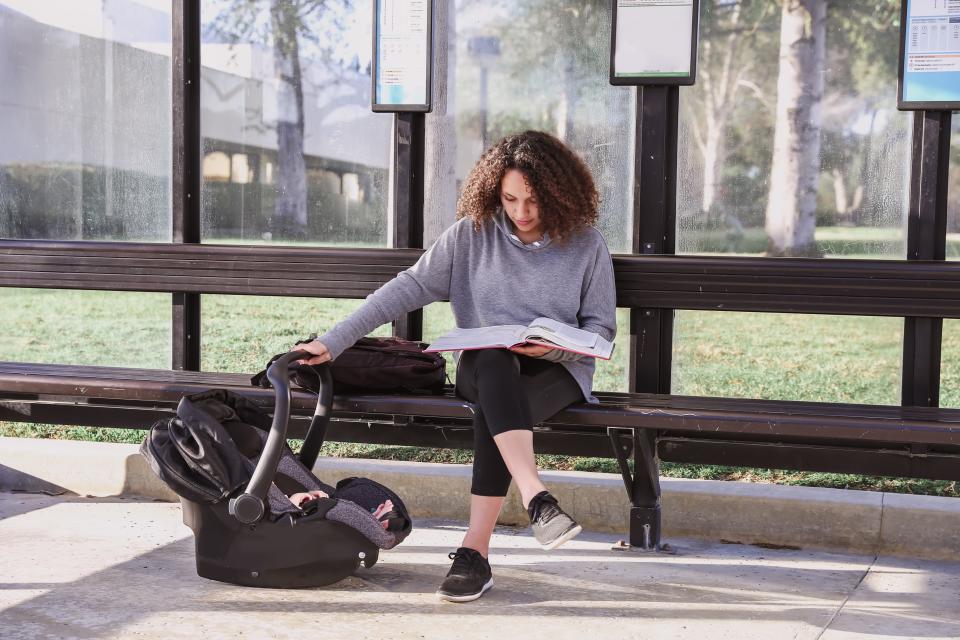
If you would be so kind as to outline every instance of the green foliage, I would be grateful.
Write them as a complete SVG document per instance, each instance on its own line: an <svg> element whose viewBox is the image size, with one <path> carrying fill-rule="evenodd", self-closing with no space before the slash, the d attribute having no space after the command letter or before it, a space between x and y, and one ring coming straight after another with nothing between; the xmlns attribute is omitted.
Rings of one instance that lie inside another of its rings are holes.
<svg viewBox="0 0 960 640"><path fill-rule="evenodd" d="M816 229L815 237L818 250L826 257L843 257L904 259L905 251L903 230L896 228L870 227L841 227L821 226ZM741 234L733 235L726 228L684 227L681 233L684 252L703 254L750 255L763 255L767 247L765 231L761 227L745 228ZM949 255L960 255L960 237L950 236L947 241L947 250Z"/></svg>
<svg viewBox="0 0 960 640"><path fill-rule="evenodd" d="M140 172L81 165L9 165L0 168L0 237L24 239L59 239L156 241L169 239L169 181L163 177L148 176ZM346 242L384 245L386 230L386 170L362 166L352 167L360 180L363 197L353 201L341 193L339 175L334 182L323 178L333 173L319 167L319 158L307 158L308 170L308 237L330 243ZM274 184L206 181L203 188L203 236L235 240L260 240L269 229L274 206L275 188ZM275 161L275 152L266 155Z"/></svg>
<svg viewBox="0 0 960 640"><path fill-rule="evenodd" d="M863 95L887 94L892 89L890 81L896 78L897 72L900 7L900 0L858 0L854 2L830 2L828 6L828 40L830 51L828 64L831 71L827 76L830 91L836 93L846 92Z"/></svg>
<svg viewBox="0 0 960 640"><path fill-rule="evenodd" d="M169 179L137 171L61 163L57 164L23 164L0 166L0 238L18 238L158 241L169 239Z"/></svg>

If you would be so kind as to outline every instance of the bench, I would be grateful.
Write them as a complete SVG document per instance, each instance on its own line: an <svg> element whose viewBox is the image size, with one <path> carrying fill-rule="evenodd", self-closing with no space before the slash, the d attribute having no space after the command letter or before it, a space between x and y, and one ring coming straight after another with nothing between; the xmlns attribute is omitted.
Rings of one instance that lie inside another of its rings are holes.
<svg viewBox="0 0 960 640"><path fill-rule="evenodd" d="M702 461L705 456L722 459L725 451L736 449L738 465L746 455L757 466L832 471L869 464L880 474L947 479L960 479L960 410L690 397L648 394L599 393L600 405L580 404L569 407L535 429L535 445L537 452L616 458L631 505L629 541L634 548L658 548L660 540L659 460ZM85 366L0 362L0 420L57 423L147 429L154 421L172 415L182 395L214 388L225 388L245 396L269 410L273 402L273 390L251 387L248 375ZM336 395L327 439L340 441L472 449L471 408L448 389L444 395ZM302 391L293 393L290 437L303 437L315 404L315 396Z"/></svg>
<svg viewBox="0 0 960 640"><path fill-rule="evenodd" d="M656 547L659 540L659 460L960 480L960 410L634 394L598 393L600 405L573 405L536 429L535 446L538 452L616 458L631 502L630 543L638 547ZM944 317L960 317L960 262L853 260L646 255L614 255L618 306L632 309L633 385L648 390L669 388L671 315L660 310L690 309L900 316L932 322ZM219 294L362 298L418 259L421 249L371 249L94 242L0 240L0 286L174 293L174 352L198 348L199 314L178 316L178 295ZM145 429L159 418L171 415L181 395L216 387L231 389L269 407L272 392L250 387L247 375L21 363L0 363L0 420ZM329 439L354 442L472 449L471 414L467 405L449 392L443 396L357 395L336 397ZM929 345L918 339L904 365L918 397L926 397L940 361L921 357ZM291 436L302 435L314 399L296 393Z"/></svg>

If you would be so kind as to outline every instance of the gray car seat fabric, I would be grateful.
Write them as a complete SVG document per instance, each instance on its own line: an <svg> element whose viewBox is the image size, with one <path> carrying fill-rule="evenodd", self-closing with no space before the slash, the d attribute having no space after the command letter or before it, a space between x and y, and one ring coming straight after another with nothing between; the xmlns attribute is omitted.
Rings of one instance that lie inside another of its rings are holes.
<svg viewBox="0 0 960 640"><path fill-rule="evenodd" d="M155 424L141 449L155 471L178 494L199 503L215 503L237 494L247 485L263 450L271 424L271 417L251 402L224 390L213 390L183 398L178 408L178 416ZM342 481L335 487L322 482L304 465L288 446L284 444L274 480L267 493L268 516L274 520L287 516L297 517L308 514L289 500L288 496L300 492L321 490L337 502L323 517L341 522L357 530L378 547L388 549L400 543L412 529L411 522L401 499L390 490L368 479L352 478ZM371 513L388 499L394 503L394 509L387 520L389 531Z"/></svg>
<svg viewBox="0 0 960 640"><path fill-rule="evenodd" d="M327 512L326 518L341 522L359 531L374 544L383 549L391 549L402 541L394 534L384 529L380 523L373 517L371 513L356 503L345 500L337 500L337 504Z"/></svg>

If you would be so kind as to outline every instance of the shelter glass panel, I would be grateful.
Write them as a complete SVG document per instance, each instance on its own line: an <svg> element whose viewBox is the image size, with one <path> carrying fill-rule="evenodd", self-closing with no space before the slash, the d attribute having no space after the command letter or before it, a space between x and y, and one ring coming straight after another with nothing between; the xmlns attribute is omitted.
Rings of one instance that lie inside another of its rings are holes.
<svg viewBox="0 0 960 640"><path fill-rule="evenodd" d="M942 334L941 363L940 394L940 406L947 407L960 407L960 320L954 319L946 319L943 321Z"/></svg>
<svg viewBox="0 0 960 640"><path fill-rule="evenodd" d="M4 328L4 337L0 344L0 360L8 361L162 369L171 368L171 351L170 294L162 293L121 292L39 289L0 288L0 323Z"/></svg>
<svg viewBox="0 0 960 640"><path fill-rule="evenodd" d="M960 259L960 112L954 112L951 119L952 130L949 159L948 182L946 256L948 260L955 260Z"/></svg>
<svg viewBox="0 0 960 640"><path fill-rule="evenodd" d="M429 343L448 331L456 327L451 308L449 302L436 302L430 304L423 309L423 340ZM446 362L446 373L451 382L456 382L456 361L451 352L443 352L442 355Z"/></svg>
<svg viewBox="0 0 960 640"><path fill-rule="evenodd" d="M289 350L298 340L307 338L311 333L322 334L362 304L364 300L300 298L264 296L203 295L201 302L201 367L203 371L246 373L253 373L262 370L272 356ZM391 335L391 324L384 324L369 335Z"/></svg>
<svg viewBox="0 0 960 640"><path fill-rule="evenodd" d="M171 232L171 0L142 0L130 2L75 2L67 0L0 0L0 195L0 237L16 239L170 241Z"/></svg>
<svg viewBox="0 0 960 640"><path fill-rule="evenodd" d="M904 259L912 114L896 111L899 1L857 2L826 2L783 3L772 0L701 2L701 38L697 85L682 89L678 152L677 253Z"/></svg>
<svg viewBox="0 0 960 640"><path fill-rule="evenodd" d="M903 329L903 318L697 311L676 311L672 392L685 395L892 405L899 404Z"/></svg>
<svg viewBox="0 0 960 640"><path fill-rule="evenodd" d="M304 3L291 0L204 0L202 5L201 90L201 126L203 146L201 235L206 243L274 243L355 246L386 246L388 242L388 202L392 115L370 112L370 74L372 3L337 0Z"/></svg>
<svg viewBox="0 0 960 640"><path fill-rule="evenodd" d="M426 247L454 221L459 188L483 151L505 135L532 129L548 131L563 140L582 156L592 171L601 199L600 228L613 252L631 251L633 142L635 92L630 87L613 87L608 84L609 60L610 3L578 0L533 0L529 2L446 0L435 3L433 112L426 116L425 201L424 223Z"/></svg>

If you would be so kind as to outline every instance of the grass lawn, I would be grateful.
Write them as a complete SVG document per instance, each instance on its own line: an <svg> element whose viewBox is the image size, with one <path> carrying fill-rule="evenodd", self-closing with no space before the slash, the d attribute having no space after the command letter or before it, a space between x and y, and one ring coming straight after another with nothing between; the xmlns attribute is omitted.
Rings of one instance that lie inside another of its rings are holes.
<svg viewBox="0 0 960 640"><path fill-rule="evenodd" d="M674 393L693 395L889 404L898 403L902 329L901 319L787 314L681 311L676 316L674 346ZM0 360L163 368L170 367L170 295L161 294L13 289L0 288L0 319L6 331L0 347ZM356 307L361 301L207 295L203 296L202 357L204 371L256 372L270 356L288 348L297 338L325 330ZM664 476L740 480L956 496L954 483L921 480L664 463ZM471 452L329 442L323 453L329 455L440 462L471 462ZM140 431L0 422L0 435L138 443L143 437ZM943 330L942 406L960 406L960 322L946 321ZM621 391L627 388L628 312L618 311L619 336L613 360L599 363L595 383L598 390ZM614 460L542 455L543 468L617 472ZM448 304L434 304L425 311L425 339L430 340L453 325ZM390 328L384 325L376 333L385 335Z"/></svg>
<svg viewBox="0 0 960 640"><path fill-rule="evenodd" d="M815 239L818 248L826 258L905 259L905 231L898 228L887 228L822 226L815 229ZM679 253L690 254L746 255L761 256L767 249L767 237L763 228L749 227L744 229L742 236L734 237L727 229L704 229L690 228L681 230L678 241ZM947 256L960 256L960 234L947 234Z"/></svg>

